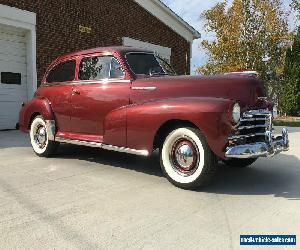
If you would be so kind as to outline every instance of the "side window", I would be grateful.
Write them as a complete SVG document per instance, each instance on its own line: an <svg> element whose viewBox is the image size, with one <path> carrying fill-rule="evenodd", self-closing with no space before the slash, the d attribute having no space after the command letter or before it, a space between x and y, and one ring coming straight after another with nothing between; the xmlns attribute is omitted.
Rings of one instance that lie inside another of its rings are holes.
<svg viewBox="0 0 300 250"><path fill-rule="evenodd" d="M59 64L57 65L52 69L48 75L47 80L48 83L61 82L65 82L74 80L75 74L76 61L75 60L71 60Z"/></svg>
<svg viewBox="0 0 300 250"><path fill-rule="evenodd" d="M99 56L97 57L91 57L83 58L80 65L79 75L79 79L82 80L98 80L110 78L120 78L124 76L121 66L117 60L113 57L109 56Z"/></svg>

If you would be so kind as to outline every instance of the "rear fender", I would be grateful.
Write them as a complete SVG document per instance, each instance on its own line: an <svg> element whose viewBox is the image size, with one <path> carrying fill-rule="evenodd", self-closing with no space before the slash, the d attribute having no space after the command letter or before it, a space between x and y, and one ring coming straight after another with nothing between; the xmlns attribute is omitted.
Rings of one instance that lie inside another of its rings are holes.
<svg viewBox="0 0 300 250"><path fill-rule="evenodd" d="M20 130L24 132L28 132L29 131L32 120L36 115L41 115L44 119L46 122L48 136L50 140L54 140L55 128L55 118L51 107L51 103L45 98L34 98L30 101L21 109L19 117L19 122Z"/></svg>

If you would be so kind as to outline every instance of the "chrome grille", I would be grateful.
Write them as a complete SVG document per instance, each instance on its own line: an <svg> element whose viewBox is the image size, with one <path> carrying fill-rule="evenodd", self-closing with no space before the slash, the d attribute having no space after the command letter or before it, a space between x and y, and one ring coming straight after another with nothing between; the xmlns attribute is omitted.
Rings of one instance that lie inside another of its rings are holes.
<svg viewBox="0 0 300 250"><path fill-rule="evenodd" d="M263 142L266 140L265 137L266 131L272 131L272 115L270 111L265 109L263 110L253 110L247 111L243 114L237 127L236 132L229 137L229 140L234 144L245 144L257 142Z"/></svg>

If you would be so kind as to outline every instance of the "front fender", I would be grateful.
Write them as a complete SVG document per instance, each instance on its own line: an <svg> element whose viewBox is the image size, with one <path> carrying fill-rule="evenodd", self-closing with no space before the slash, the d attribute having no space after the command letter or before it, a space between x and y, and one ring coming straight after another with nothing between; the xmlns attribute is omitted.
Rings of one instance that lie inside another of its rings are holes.
<svg viewBox="0 0 300 250"><path fill-rule="evenodd" d="M38 114L42 115L45 120L55 120L53 112L49 101L45 98L34 98L30 101L20 110L19 121L20 130L24 132L28 132L30 125L31 119L34 114Z"/></svg>
<svg viewBox="0 0 300 250"><path fill-rule="evenodd" d="M127 147L137 149L145 149L152 153L153 147L154 137L161 126L167 122L173 120L178 120L189 121L199 128L204 134L210 147L215 154L224 159L224 151L228 140L228 136L232 129L229 112L234 102L231 100L219 98L198 97L188 98L175 98L150 102L129 106L127 109Z"/></svg>

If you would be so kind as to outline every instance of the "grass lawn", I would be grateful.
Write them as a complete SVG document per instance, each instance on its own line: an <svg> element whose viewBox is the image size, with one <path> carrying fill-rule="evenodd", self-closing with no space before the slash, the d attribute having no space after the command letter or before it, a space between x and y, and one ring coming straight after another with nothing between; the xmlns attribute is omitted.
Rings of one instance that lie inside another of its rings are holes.
<svg viewBox="0 0 300 250"><path fill-rule="evenodd" d="M300 117L292 117L286 116L288 117L279 117L273 120L274 124L274 125L279 126L285 126L296 127L300 127Z"/></svg>

